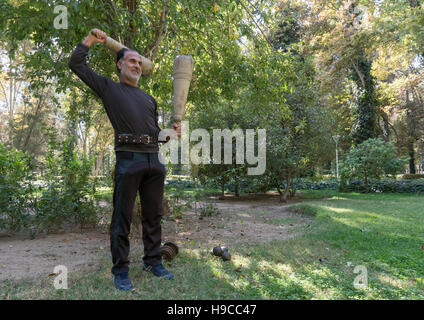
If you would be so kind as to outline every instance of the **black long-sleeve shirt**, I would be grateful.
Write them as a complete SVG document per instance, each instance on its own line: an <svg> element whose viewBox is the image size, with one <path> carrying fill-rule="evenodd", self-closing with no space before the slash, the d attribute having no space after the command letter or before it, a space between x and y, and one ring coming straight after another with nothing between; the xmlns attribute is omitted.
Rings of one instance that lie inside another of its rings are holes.
<svg viewBox="0 0 424 320"><path fill-rule="evenodd" d="M75 48L68 64L71 70L101 98L106 112L115 132L115 151L158 152L158 144L118 144L117 134L147 134L157 139L158 135L161 130L158 125L157 101L154 98L139 88L122 82L117 83L107 77L99 75L90 68L86 63L89 47L81 43Z"/></svg>

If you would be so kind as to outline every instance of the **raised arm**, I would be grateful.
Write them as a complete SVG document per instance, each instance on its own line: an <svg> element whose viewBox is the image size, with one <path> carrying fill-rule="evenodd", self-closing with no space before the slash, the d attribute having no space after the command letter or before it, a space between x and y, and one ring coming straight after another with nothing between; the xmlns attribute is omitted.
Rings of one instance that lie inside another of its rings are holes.
<svg viewBox="0 0 424 320"><path fill-rule="evenodd" d="M86 60L88 53L89 49L93 44L98 43L103 43L106 39L106 34L102 31L98 29L93 29L90 33L84 40L82 43L78 44L72 54L68 65L70 68L79 78L99 95L99 97L102 97L103 93L107 86L108 78L103 76L99 75L90 68L87 64ZM97 36L93 35L94 32Z"/></svg>

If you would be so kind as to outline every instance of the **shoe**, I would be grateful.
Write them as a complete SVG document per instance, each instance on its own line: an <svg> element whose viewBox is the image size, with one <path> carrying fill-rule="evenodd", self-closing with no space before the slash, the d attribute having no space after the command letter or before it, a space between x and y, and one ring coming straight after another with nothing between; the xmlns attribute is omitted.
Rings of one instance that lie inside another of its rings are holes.
<svg viewBox="0 0 424 320"><path fill-rule="evenodd" d="M132 289L133 287L130 279L128 275L128 272L123 272L125 273L121 273L114 276L114 283L116 288L120 290L126 291Z"/></svg>
<svg viewBox="0 0 424 320"><path fill-rule="evenodd" d="M144 262L143 266L143 270L150 272L152 272L155 276L159 277L163 277L168 279L172 279L174 277L172 273L171 273L164 267L162 263L160 263L154 266L146 265Z"/></svg>

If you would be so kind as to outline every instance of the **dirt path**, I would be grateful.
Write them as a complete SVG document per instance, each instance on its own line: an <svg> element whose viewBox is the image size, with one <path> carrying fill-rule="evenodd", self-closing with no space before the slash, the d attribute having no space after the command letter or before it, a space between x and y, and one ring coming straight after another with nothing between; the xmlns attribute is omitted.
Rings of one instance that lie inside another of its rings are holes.
<svg viewBox="0 0 424 320"><path fill-rule="evenodd" d="M215 204L222 214L215 216L199 219L200 214L189 211L184 213L183 218L175 222L169 221L164 227L165 240L175 241L179 245L190 243L198 248L205 249L210 249L217 245L222 245L230 247L247 245L248 244L269 242L273 240L285 240L296 236L302 233L302 227L306 227L311 224L312 220L295 214L290 213L286 210L289 205L281 204L277 202L263 201L259 199L255 201L238 201L234 199L232 200L216 201Z"/></svg>
<svg viewBox="0 0 424 320"><path fill-rule="evenodd" d="M210 250L217 245L223 245L232 248L249 244L269 242L273 240L284 240L300 235L312 223L311 219L292 214L286 210L288 205L280 204L277 197L268 196L260 197L251 197L247 198L230 198L223 200L212 199L221 214L201 218L199 213L192 211L184 212L183 218L175 221L165 220L163 224L163 241L175 241L181 249L206 249ZM58 265L66 265L70 273L80 268L96 264L104 253L109 251L109 237L106 231L92 231L87 233L72 233L48 235L31 240L27 238L11 238L6 236L0 237L0 281L28 279L53 273L54 267ZM133 232L132 248L143 247L137 231ZM140 256L135 260L141 260Z"/></svg>
<svg viewBox="0 0 424 320"><path fill-rule="evenodd" d="M98 261L99 257L99 253L105 250L109 250L109 242L108 235L98 232L93 232L86 233L53 234L31 240L27 238L17 237L10 238L6 236L0 238L0 281L7 280L11 280L30 279L40 275L47 276L52 273L56 265L66 265L69 273L82 267L92 265Z"/></svg>

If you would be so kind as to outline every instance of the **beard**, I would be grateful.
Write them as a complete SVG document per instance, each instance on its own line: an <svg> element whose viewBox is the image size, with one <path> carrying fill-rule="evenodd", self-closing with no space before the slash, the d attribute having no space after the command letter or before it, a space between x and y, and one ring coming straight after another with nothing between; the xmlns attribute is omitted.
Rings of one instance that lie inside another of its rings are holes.
<svg viewBox="0 0 424 320"><path fill-rule="evenodd" d="M121 76L128 79L129 80L134 83L138 83L141 76L141 72L138 73L130 70L126 67L125 62L122 63L121 72Z"/></svg>

